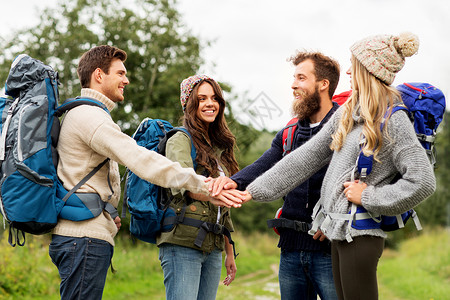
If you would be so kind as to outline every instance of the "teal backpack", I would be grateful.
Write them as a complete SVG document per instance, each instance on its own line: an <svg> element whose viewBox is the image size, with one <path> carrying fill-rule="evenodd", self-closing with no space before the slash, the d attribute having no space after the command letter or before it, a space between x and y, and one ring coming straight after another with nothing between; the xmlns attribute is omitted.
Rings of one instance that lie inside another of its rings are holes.
<svg viewBox="0 0 450 300"><path fill-rule="evenodd" d="M142 241L155 244L157 236L162 232L166 232L170 231L178 224L196 227L200 229L197 237L194 242L194 246L201 247L207 233L212 232L218 235L222 234L226 236L233 247L234 254L236 258L234 243L229 230L223 225L201 221L193 218L185 217L186 204L178 215L170 206L173 196L171 196L167 189L163 188L138 177L138 176L128 169L125 186L123 207L122 212L122 218L126 218L126 208L131 213L129 231L133 236ZM174 127L167 121L159 119L154 119L146 118L141 122L133 136L137 144L165 156L166 152L166 144L169 138L179 131L184 132L191 140L191 157L194 164L194 169L197 169L196 160L196 150L190 134L185 127Z"/></svg>
<svg viewBox="0 0 450 300"><path fill-rule="evenodd" d="M130 233L135 237L143 241L150 243L156 243L156 237L160 232L169 231L173 228L175 220L176 214L169 206L171 201L165 189L138 177L138 176L129 170L127 170L127 176L125 185L123 206L122 213L122 218L126 218L126 208L130 213ZM189 132L183 127L173 127L167 120L145 118L138 127L132 137L136 140L137 144L151 151L155 151L163 155L165 154L165 145L168 139L174 134L179 131L185 132L190 138ZM194 163L194 170L196 167L195 161L196 155L196 149L192 143L191 152L191 156Z"/></svg>
<svg viewBox="0 0 450 300"><path fill-rule="evenodd" d="M118 215L113 206L103 202L97 194L83 194L75 193L77 189L93 176L108 160L101 163L89 173L70 191L65 190L57 175L58 154L56 150L60 127L59 117L69 110L80 105L93 105L108 111L103 104L93 99L70 99L58 107L59 97L58 88L59 82L57 72L40 61L22 53L13 62L5 86L5 96L0 98L0 129L1 133L0 144L0 210L3 217L4 226L9 223L9 242L13 248L16 244L23 246L25 242L25 233L42 234L50 232L56 225L59 217L75 221L86 220L99 215L105 209L113 215Z"/></svg>

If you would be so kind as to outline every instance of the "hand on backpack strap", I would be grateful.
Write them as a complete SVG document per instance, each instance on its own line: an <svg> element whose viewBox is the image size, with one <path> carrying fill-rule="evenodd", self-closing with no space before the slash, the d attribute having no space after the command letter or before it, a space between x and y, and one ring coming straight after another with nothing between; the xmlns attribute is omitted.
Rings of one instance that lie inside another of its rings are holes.
<svg viewBox="0 0 450 300"><path fill-rule="evenodd" d="M367 186L367 184L362 182L358 180L357 180L353 182L345 182L344 184L345 190L344 188L344 193L347 198L347 200L357 205L361 205L361 202L362 194L364 190Z"/></svg>

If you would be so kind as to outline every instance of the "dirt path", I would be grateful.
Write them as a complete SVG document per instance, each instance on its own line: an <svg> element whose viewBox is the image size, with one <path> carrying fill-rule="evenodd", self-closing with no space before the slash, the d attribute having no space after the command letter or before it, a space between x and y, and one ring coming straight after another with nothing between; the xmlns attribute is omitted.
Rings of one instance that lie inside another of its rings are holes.
<svg viewBox="0 0 450 300"><path fill-rule="evenodd" d="M271 273L267 275L265 271L259 271L240 277L240 281L245 281L241 286L262 286L262 289L278 296L274 296L266 295L262 296L260 295L256 295L253 297L247 299L258 300L276 300L280 299L279 287L278 280L278 264L271 264L270 267ZM262 277L260 276L266 274Z"/></svg>

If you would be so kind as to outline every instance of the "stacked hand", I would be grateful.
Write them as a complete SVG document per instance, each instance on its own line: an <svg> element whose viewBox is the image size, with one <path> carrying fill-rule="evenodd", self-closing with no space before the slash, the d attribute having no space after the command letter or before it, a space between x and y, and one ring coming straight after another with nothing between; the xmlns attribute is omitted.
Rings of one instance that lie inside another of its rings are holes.
<svg viewBox="0 0 450 300"><path fill-rule="evenodd" d="M210 183L209 184L210 198L210 202L217 206L234 207L241 207L242 204L249 201L252 197L248 191L241 191L237 190L237 184L233 180L225 176L221 176L217 178L207 178L206 182Z"/></svg>

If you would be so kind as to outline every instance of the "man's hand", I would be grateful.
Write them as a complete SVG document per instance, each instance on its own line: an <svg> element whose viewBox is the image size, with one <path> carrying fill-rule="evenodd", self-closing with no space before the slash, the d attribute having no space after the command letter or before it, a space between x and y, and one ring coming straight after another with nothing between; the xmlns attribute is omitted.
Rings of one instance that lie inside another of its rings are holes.
<svg viewBox="0 0 450 300"><path fill-rule="evenodd" d="M316 230L318 231L313 235L313 239L315 240L319 239L320 242L321 240L321 242L325 240L326 238L327 240L327 238L324 233L320 230Z"/></svg>
<svg viewBox="0 0 450 300"><path fill-rule="evenodd" d="M117 216L114 220L114 221L116 225L118 230L121 228L121 220L119 216Z"/></svg>

